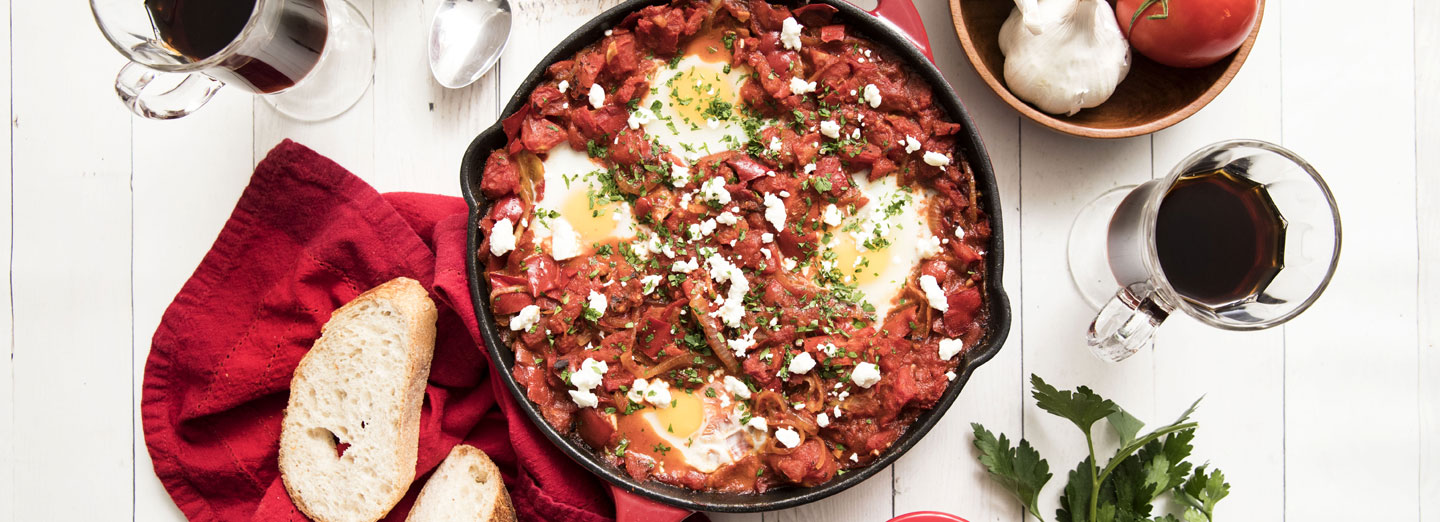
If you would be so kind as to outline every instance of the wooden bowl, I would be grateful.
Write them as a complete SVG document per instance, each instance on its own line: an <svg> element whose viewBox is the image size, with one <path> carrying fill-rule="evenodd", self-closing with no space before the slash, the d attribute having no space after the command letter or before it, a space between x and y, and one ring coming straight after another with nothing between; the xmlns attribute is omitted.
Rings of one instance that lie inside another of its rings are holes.
<svg viewBox="0 0 1440 522"><path fill-rule="evenodd" d="M1260 0L1255 26L1246 40L1235 53L1210 66L1192 69L1173 68L1156 63L1137 52L1132 52L1132 67L1111 98L1099 106L1083 110L1072 116L1054 115L1043 112L1012 94L1005 84L1003 71L1004 57L999 48L998 37L1001 27L1014 7L1014 2L1007 0L950 0L953 23L967 58L983 80L1011 107L1038 123L1060 132L1090 138L1123 138L1149 134L1166 128L1187 118L1205 106L1225 88L1239 71L1255 42L1263 16L1265 0Z"/></svg>

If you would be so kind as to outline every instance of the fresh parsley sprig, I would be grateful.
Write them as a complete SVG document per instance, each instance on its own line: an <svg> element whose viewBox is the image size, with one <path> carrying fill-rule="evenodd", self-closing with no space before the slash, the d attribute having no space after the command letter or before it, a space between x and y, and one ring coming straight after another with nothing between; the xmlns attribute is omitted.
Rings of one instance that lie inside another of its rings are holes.
<svg viewBox="0 0 1440 522"><path fill-rule="evenodd" d="M1184 522L1213 522L1215 504L1229 494L1229 486L1219 469L1207 471L1207 466L1195 467L1186 461L1193 448L1191 444L1198 424L1189 420L1200 401L1195 401L1177 420L1143 435L1139 434L1145 423L1083 385L1073 391L1056 389L1032 374L1032 394L1041 410L1069 420L1085 435L1089 456L1070 472L1056 514L1056 522L1182 522L1172 514L1152 515L1155 500L1168 491L1186 508L1181 515ZM1022 439L1015 447L1002 433L998 437L979 424L972 424L980 461L999 484L1014 495L1033 516L1043 520L1038 510L1038 495L1052 476L1048 464L1028 442ZM1098 464L1092 427L1102 419L1107 420L1122 445L1103 467Z"/></svg>

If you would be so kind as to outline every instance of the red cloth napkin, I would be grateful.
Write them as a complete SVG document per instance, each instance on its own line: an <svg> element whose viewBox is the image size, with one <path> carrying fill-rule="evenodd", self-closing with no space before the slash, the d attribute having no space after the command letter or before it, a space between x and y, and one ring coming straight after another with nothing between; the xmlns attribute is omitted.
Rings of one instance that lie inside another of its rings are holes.
<svg viewBox="0 0 1440 522"><path fill-rule="evenodd" d="M185 516L194 521L305 521L289 499L278 474L277 451L281 420L293 369L312 344L332 311L367 289L401 275L414 278L429 288L439 309L436 348L420 430L417 477L408 495L384 520L402 521L428 474L456 443L464 442L485 450L499 466L521 520L607 521L614 518L614 503L600 481L563 455L528 421L504 386L480 345L465 273L466 206L459 198L405 193L382 195L335 163L288 139L275 148L259 165L217 241L164 314L146 364L142 395L142 423L156 473Z"/></svg>

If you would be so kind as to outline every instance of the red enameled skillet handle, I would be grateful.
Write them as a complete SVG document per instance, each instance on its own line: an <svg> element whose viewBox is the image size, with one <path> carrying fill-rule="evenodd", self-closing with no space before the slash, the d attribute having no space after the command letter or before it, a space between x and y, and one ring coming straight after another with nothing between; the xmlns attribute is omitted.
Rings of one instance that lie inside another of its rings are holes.
<svg viewBox="0 0 1440 522"><path fill-rule="evenodd" d="M666 505L655 502L612 486L612 492L617 514L617 522L681 522L694 512L685 509Z"/></svg>
<svg viewBox="0 0 1440 522"><path fill-rule="evenodd" d="M878 0L876 8L869 13L888 23L902 32L910 42L914 45L933 63L934 59L927 34L920 16L912 0Z"/></svg>

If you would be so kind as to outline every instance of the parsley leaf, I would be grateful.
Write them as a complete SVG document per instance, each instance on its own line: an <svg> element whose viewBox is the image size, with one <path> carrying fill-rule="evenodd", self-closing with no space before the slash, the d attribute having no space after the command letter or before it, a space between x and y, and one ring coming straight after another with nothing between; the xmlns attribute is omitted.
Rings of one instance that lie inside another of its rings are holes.
<svg viewBox="0 0 1440 522"><path fill-rule="evenodd" d="M1039 376L1032 374L1031 379L1033 390L1032 394L1037 401L1037 405L1046 412L1068 419L1088 435L1094 422L1122 410L1114 403L1101 397L1085 386L1081 386L1074 392L1068 391L1060 391L1044 382Z"/></svg>
<svg viewBox="0 0 1440 522"><path fill-rule="evenodd" d="M1193 508L1185 513L1187 522L1191 520L1191 511L1198 510L1204 517L1205 522L1213 520L1214 507L1220 500L1228 496L1230 485L1226 482L1223 474L1218 468L1207 474L1205 466L1199 466L1181 488L1175 490L1175 496Z"/></svg>
<svg viewBox="0 0 1440 522"><path fill-rule="evenodd" d="M979 424L972 423L975 435L974 446L981 451L980 462L987 467L991 476L1018 499L1037 519L1041 518L1038 509L1038 494L1052 476L1047 463L1027 441L1021 440L1018 447L1012 447L1009 440L1002 434L998 438Z"/></svg>
<svg viewBox="0 0 1440 522"><path fill-rule="evenodd" d="M1115 432L1121 443L1123 445L1133 442L1140 429L1144 427L1144 423L1130 414L1122 408L1107 417L1109 423Z"/></svg>

